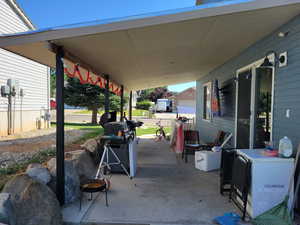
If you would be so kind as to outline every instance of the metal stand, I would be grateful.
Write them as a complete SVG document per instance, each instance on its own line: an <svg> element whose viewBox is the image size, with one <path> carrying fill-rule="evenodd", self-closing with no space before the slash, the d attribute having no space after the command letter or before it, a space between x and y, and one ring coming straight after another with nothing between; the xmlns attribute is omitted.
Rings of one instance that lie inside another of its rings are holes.
<svg viewBox="0 0 300 225"><path fill-rule="evenodd" d="M127 170L124 165L116 154L110 146L109 143L111 141L106 141L104 145L104 150L99 165L95 179L98 179L103 177L105 175L102 173L102 169L106 167L110 170L111 169L110 166L113 165L119 165L121 166L123 170L130 179L132 179L132 178ZM114 162L110 163L109 160L109 151L113 155L117 162ZM106 158L106 162L104 162L105 156Z"/></svg>

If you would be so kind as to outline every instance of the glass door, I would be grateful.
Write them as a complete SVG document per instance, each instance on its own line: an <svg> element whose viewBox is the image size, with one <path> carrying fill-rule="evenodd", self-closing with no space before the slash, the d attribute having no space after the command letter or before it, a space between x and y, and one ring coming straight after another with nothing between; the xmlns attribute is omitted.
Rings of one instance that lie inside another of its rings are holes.
<svg viewBox="0 0 300 225"><path fill-rule="evenodd" d="M255 148L264 148L266 142L272 142L272 120L273 88L274 78L273 80L274 72L272 67L265 68L259 68L253 67L248 70L239 73L237 77L238 79L236 95L237 95L236 108L236 148L242 149Z"/></svg>
<svg viewBox="0 0 300 225"><path fill-rule="evenodd" d="M253 141L253 148L261 148L265 147L265 142L271 142L272 122L272 112L273 78L273 68L256 68L255 85L255 102L254 108Z"/></svg>
<svg viewBox="0 0 300 225"><path fill-rule="evenodd" d="M250 135L251 113L251 103L252 77L252 73L251 69L246 71L238 74L237 101L236 108L237 106L236 113L236 148L243 149L248 149L250 145Z"/></svg>

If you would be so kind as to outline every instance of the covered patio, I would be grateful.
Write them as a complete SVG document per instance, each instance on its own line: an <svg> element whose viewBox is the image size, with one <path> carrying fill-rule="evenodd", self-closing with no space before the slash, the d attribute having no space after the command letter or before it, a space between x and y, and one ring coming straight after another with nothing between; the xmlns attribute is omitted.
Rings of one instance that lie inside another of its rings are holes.
<svg viewBox="0 0 300 225"><path fill-rule="evenodd" d="M57 166L57 196L61 204L64 205L64 102L63 98L64 82L64 74L78 78L83 82L98 85L106 90L106 104L105 111L108 112L109 91L122 96L125 91L137 90L191 81L207 75L212 71L299 14L300 0L255 0L237 0L205 4L196 7L133 17L86 23L34 31L26 33L5 35L0 36L0 47L51 67L56 67L57 107L57 140L56 144ZM83 222L87 224L111 223L170 224L210 224L213 217L220 215L233 209L227 198L221 197L218 193L218 173L203 173L195 170L191 164L184 164L169 151L166 143L153 144L153 140L144 139L140 145L140 170L133 182L124 176L114 176L112 182L113 188L110 197L111 206L106 208L101 195L84 211L78 213L79 208L65 211L65 220L71 223Z"/></svg>
<svg viewBox="0 0 300 225"><path fill-rule="evenodd" d="M133 180L129 180L127 176L114 174L111 179L112 187L109 196L109 207L105 206L104 193L97 195L92 202L87 201L88 196L85 197L83 208L80 212L78 202L64 209L64 221L68 224L149 224L153 225L164 224L188 224L211 225L213 218L222 215L226 212L235 212L233 204L228 201L228 197L219 195L219 175L217 171L209 172L202 172L195 169L193 162L187 164L179 157L171 151L167 142L155 142L153 136L145 136L140 139L138 154L138 171L136 176Z"/></svg>

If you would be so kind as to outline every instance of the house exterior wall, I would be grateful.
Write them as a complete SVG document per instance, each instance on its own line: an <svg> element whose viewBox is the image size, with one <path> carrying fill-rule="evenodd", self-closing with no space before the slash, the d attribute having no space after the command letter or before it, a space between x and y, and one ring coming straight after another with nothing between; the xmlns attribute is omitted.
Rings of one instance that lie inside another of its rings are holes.
<svg viewBox="0 0 300 225"><path fill-rule="evenodd" d="M177 103L177 109L179 113L183 113L194 114L196 111L196 100L178 100Z"/></svg>
<svg viewBox="0 0 300 225"><path fill-rule="evenodd" d="M235 113L230 116L224 117L214 117L210 123L202 119L203 111L203 89L202 85L207 82L218 79L220 85L227 80L236 76L237 70L263 58L268 51L273 50L277 53L288 52L288 66L280 68L277 66L275 70L273 117L273 140L276 147L280 139L284 136L288 136L292 141L295 148L297 147L300 141L300 67L300 16L298 16L273 33L256 43L236 57L227 62L223 65L216 69L197 81L197 124L202 140L209 142L215 138L218 130L222 130L235 133ZM278 37L278 32L289 32L289 35L283 38ZM285 117L287 108L291 110L290 118ZM235 110L235 101L233 101L233 113Z"/></svg>
<svg viewBox="0 0 300 225"><path fill-rule="evenodd" d="M173 97L174 108L176 108L178 113L195 114L196 110L196 89L195 87L191 87L179 93Z"/></svg>
<svg viewBox="0 0 300 225"><path fill-rule="evenodd" d="M7 80L11 78L16 79L19 83L19 87L23 89L26 95L22 99L19 95L15 98L13 98L13 111L14 131L16 132L36 129L36 120L41 117L42 114L49 109L49 68L40 64L2 49L0 49L0 86L7 84ZM22 32L29 30L29 26L24 21L11 7L6 0L0 1L0 34ZM0 96L0 136L7 135L7 123L8 125L7 117L8 99Z"/></svg>

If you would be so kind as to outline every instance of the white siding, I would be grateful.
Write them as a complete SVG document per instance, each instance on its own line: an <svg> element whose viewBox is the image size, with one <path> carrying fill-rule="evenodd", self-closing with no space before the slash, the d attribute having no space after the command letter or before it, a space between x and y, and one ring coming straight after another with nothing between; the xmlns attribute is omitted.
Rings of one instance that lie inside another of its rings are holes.
<svg viewBox="0 0 300 225"><path fill-rule="evenodd" d="M0 0L0 34L8 33L12 33L23 32L28 30L28 28L21 19L11 8L7 3L6 0Z"/></svg>
<svg viewBox="0 0 300 225"><path fill-rule="evenodd" d="M20 88L23 88L25 92L25 96L23 99L23 110L39 110L43 108L48 109L49 99L48 93L49 89L49 80L48 67L12 53L2 49L0 49L0 86L7 84L7 79L12 78L18 80ZM29 29L22 20L10 7L5 0L0 0L0 33L13 33L26 31ZM7 111L7 99L0 97L0 111ZM18 96L16 99L16 110L20 110L20 99Z"/></svg>

